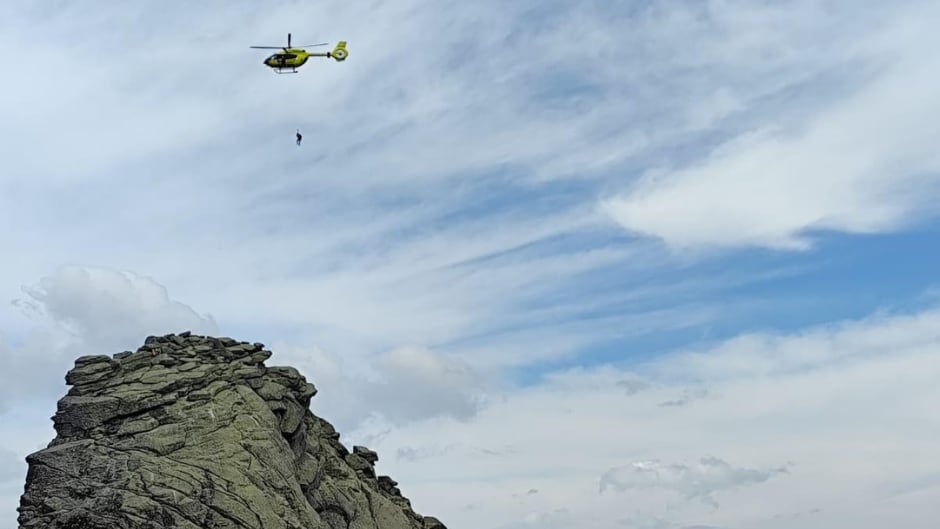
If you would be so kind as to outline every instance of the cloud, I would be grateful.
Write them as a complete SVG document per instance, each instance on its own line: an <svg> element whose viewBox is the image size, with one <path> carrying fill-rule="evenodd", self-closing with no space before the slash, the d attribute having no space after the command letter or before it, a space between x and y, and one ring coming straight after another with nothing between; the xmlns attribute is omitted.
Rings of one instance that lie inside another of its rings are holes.
<svg viewBox="0 0 940 529"><path fill-rule="evenodd" d="M637 514L618 521L619 524L630 529L673 529L677 525L664 519L652 516Z"/></svg>
<svg viewBox="0 0 940 529"><path fill-rule="evenodd" d="M423 347L398 347L376 356L341 358L316 347L285 344L271 345L276 355L272 362L294 365L321 389L315 400L315 408L325 418L342 426L341 431L352 431L366 422L373 425L386 424L385 430L429 419L447 417L462 421L469 420L483 408L489 383L481 375L464 362ZM403 448L398 451L400 458L415 458L420 456L414 448Z"/></svg>
<svg viewBox="0 0 940 529"><path fill-rule="evenodd" d="M724 529L718 527L706 525L689 525L670 521L663 518L641 514L625 518L619 521L620 525L629 529Z"/></svg>
<svg viewBox="0 0 940 529"><path fill-rule="evenodd" d="M65 266L42 278L35 284L22 287L26 297L14 300L13 307L27 310L29 326L6 330L0 334L0 351L8 367L0 375L0 406L46 403L46 409L54 409L56 400L65 392L64 376L73 366L76 357L86 355L111 354L138 348L147 336L188 331L218 336L219 330L211 315L199 315L191 307L170 297L164 286L149 278L106 268ZM47 417L48 411L37 411L40 417Z"/></svg>
<svg viewBox="0 0 940 529"><path fill-rule="evenodd" d="M700 388L695 390L684 390L679 398L672 400L665 401L659 404L660 407L680 407L688 405L692 401L705 398L709 396L708 389Z"/></svg>
<svg viewBox="0 0 940 529"><path fill-rule="evenodd" d="M578 522L572 515L568 509L562 507L549 510L531 512L525 515L521 522L497 526L500 529L514 529L535 528L564 529L577 526Z"/></svg>
<svg viewBox="0 0 940 529"><path fill-rule="evenodd" d="M724 460L713 457L704 457L694 464L690 465L682 463L664 463L657 461L647 461L635 462L630 465L613 468L604 473L600 479L600 493L612 489L623 491L640 488L660 488L670 490L680 494L689 500L699 500L718 509L718 504L713 495L717 492L735 488L761 484L775 475L787 471L783 469L762 470L732 466Z"/></svg>
<svg viewBox="0 0 940 529"><path fill-rule="evenodd" d="M704 377L709 380L743 379L750 377L780 377L824 369L831 370L845 369L879 357L892 348L928 352L940 345L940 329L936 325L940 317L940 309L931 307L920 312L898 313L880 312L855 320L842 321L807 329L795 334L773 333L744 333L727 340L716 347L703 350L683 350L651 362L648 369L662 374L667 372L676 379L693 380Z"/></svg>
<svg viewBox="0 0 940 529"><path fill-rule="evenodd" d="M937 214L933 205L940 189L940 160L931 140L940 133L935 122L921 119L924 113L940 112L940 80L930 50L936 38L926 20L937 14L937 7L915 2L888 13L866 47L852 46L831 66L873 72L852 93L834 96L817 111L789 120L784 115L727 139L707 157L690 162L686 167L654 170L623 193L602 202L601 209L626 230L661 240L678 249L734 248L752 246L791 250L808 249L814 232L832 230L853 233L883 233L899 230Z"/></svg>
<svg viewBox="0 0 940 529"><path fill-rule="evenodd" d="M623 527L620 520L660 520L670 529L696 526L786 529L780 505L792 512L812 512L820 527L878 529L892 516L909 521L933 508L925 470L940 460L933 440L939 435L931 403L940 398L937 386L940 312L928 310L917 314L881 315L784 334L753 334L745 346L734 337L688 355L681 349L649 362L565 370L522 388L492 390L488 405L467 421L444 418L429 419L391 430L374 448L381 453L415 453L422 457L384 460L382 469L406 484L417 510L436 511L441 518L466 527L500 527L493 520L524 520L526 515L565 506L576 522L568 527ZM664 409L659 404L687 390L690 379L709 387L710 397L687 406ZM649 380L649 387L626 398L619 380ZM480 450L514 446L513 452L497 459ZM920 479L928 486L898 496L897 491ZM539 489L520 504L519 491ZM464 510L467 504L487 505L486 509ZM353 436L369 432L368 424Z"/></svg>
<svg viewBox="0 0 940 529"><path fill-rule="evenodd" d="M31 52L56 58L56 68L44 68L38 87L10 83L0 89L0 106L16 118L17 133L0 142L10 164L0 201L0 219L22 228L0 233L0 244L23 259L0 265L11 286L33 280L35 271L87 259L162 280L231 328L271 334L310 332L323 350L379 353L409 343L455 352L476 368L527 364L568 356L603 341L697 325L717 316L711 307L675 300L689 293L678 283L629 279L676 266L651 245L623 240L593 208L599 194L692 134L713 127L766 89L768 71L741 70L736 61L791 69L805 57L788 56L792 35L775 27L808 24L816 10L713 6L705 11L682 5L626 7L602 3L543 6L448 2L448 9L412 0L395 4L339 6L326 15L317 7L288 3L171 9L154 2L110 6L94 13L68 7L50 14L11 7L0 48L10 63ZM270 74L246 45L281 38L284 15L323 21L323 40L349 39L351 56L344 64L312 63L291 79ZM728 86L727 75L701 76L702 63L733 74L742 86ZM219 68L205 69L204 55L191 52L211 44ZM311 140L299 151L290 138L299 125ZM57 156L26 156L37 143ZM47 34L51 40L36 44L30 35ZM128 23L115 30L114 16Z"/></svg>
<svg viewBox="0 0 940 529"><path fill-rule="evenodd" d="M421 458L439 453L439 451L435 450L422 449L410 447L405 447L397 449L397 458L406 460L415 461Z"/></svg>
<svg viewBox="0 0 940 529"><path fill-rule="evenodd" d="M459 420L468 420L480 410L479 392L483 383L477 374L465 363L436 354L425 348L406 347L390 351L378 359L377 365L383 380L374 384L364 392L364 398L369 402L383 402L382 415L396 423L440 415L451 416Z"/></svg>
<svg viewBox="0 0 940 529"><path fill-rule="evenodd" d="M200 334L218 335L218 326L210 315L199 315L189 306L170 298L166 288L150 278L104 268L66 266L41 279L37 285L24 287L24 291L31 299L24 301L42 311L54 324L62 327L83 344L92 344L104 353L120 348L133 348L141 344L146 336L181 332L187 330Z"/></svg>
<svg viewBox="0 0 940 529"><path fill-rule="evenodd" d="M630 378L618 381L616 384L618 387L622 387L627 395L633 395L651 387L648 381L632 376Z"/></svg>

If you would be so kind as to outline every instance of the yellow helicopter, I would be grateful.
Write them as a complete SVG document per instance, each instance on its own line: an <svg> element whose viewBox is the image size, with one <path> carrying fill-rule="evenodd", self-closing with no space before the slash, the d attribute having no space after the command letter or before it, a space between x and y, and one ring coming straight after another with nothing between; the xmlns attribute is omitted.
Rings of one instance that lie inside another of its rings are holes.
<svg viewBox="0 0 940 529"><path fill-rule="evenodd" d="M253 46L249 48L260 49L277 49L282 50L267 57L262 63L271 68L277 73L298 73L296 69L304 65L310 57L321 57L332 58L338 62L344 61L348 56L346 48L346 41L339 41L332 50L320 53L308 52L303 48L328 45L328 43L321 43L295 47L291 46L291 34L288 32L288 42L286 47L280 46Z"/></svg>

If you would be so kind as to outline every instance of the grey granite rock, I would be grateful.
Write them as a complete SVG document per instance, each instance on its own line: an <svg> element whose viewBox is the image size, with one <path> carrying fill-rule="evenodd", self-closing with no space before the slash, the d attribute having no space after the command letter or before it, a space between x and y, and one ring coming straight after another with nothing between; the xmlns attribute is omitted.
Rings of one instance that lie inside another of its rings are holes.
<svg viewBox="0 0 940 529"><path fill-rule="evenodd" d="M327 421L312 414L308 405L318 390L293 368L264 366L271 353L261 344L184 333L149 337L138 351L79 358L65 379L72 386L53 417L57 435L48 447L27 457L29 468L18 520L21 529L447 529L439 520L415 513L393 479L374 474L378 454L362 446L350 451L339 442L340 435Z"/></svg>

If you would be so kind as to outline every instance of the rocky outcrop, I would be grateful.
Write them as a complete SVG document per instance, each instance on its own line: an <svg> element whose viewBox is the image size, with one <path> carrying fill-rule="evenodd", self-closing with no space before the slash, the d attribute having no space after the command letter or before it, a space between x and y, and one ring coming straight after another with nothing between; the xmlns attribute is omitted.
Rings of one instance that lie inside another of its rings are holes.
<svg viewBox="0 0 940 529"><path fill-rule="evenodd" d="M345 448L333 426L309 411L309 402L318 390L293 368L264 366L271 353L263 344L184 334L148 338L140 349L111 356L80 357L65 378L71 389L60 401L53 419L57 435L48 447L27 457L29 467L26 486L19 506L20 529L446 529L437 519L416 514L392 478L375 475L376 453L364 447Z"/></svg>

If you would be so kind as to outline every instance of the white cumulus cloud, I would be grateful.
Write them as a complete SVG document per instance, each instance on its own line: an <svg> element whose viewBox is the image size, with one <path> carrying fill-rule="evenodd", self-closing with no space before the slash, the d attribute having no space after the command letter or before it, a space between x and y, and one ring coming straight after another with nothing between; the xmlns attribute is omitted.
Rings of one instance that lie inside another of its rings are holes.
<svg viewBox="0 0 940 529"><path fill-rule="evenodd" d="M66 266L41 279L38 284L23 288L33 303L41 307L43 313L82 342L99 348L104 353L116 348L129 348L140 344L147 335L169 334L189 330L198 334L218 334L218 327L211 315L200 315L189 306L170 297L165 287L150 278L110 269L74 266Z"/></svg>

